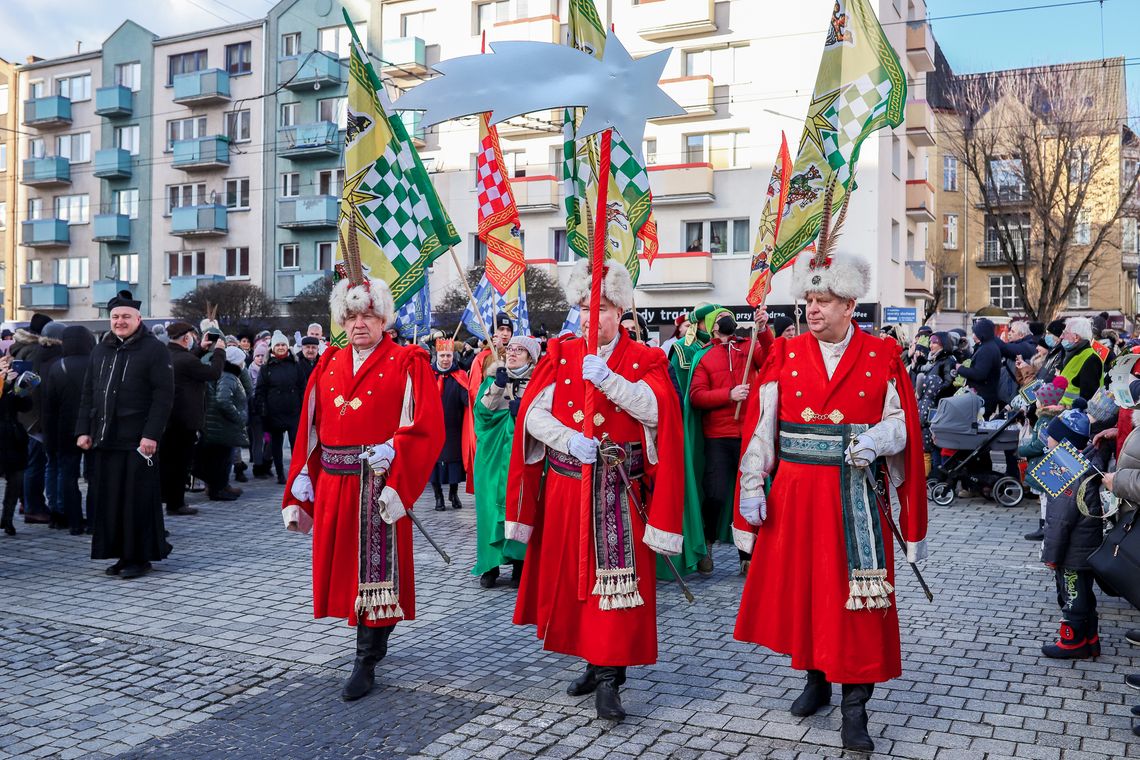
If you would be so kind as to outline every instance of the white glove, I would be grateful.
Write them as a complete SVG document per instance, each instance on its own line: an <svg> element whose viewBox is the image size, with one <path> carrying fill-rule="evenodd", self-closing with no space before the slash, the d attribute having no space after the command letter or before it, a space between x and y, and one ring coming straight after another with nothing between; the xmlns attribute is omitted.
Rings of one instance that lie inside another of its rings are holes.
<svg viewBox="0 0 1140 760"><path fill-rule="evenodd" d="M766 498L762 492L758 496L745 498L740 498L740 511L742 516L750 525L758 527L762 525L767 516L767 507Z"/></svg>
<svg viewBox="0 0 1140 760"><path fill-rule="evenodd" d="M300 502L312 502L314 498L314 490L312 482L308 474L301 471L293 481L290 491L292 496Z"/></svg>
<svg viewBox="0 0 1140 760"><path fill-rule="evenodd" d="M586 437L581 433L575 432L568 442L569 453L583 463L595 463L597 456L598 440Z"/></svg>
<svg viewBox="0 0 1140 760"><path fill-rule="evenodd" d="M389 470L395 455L394 447L386 443L382 443L366 448L362 456L368 464L377 474L385 472Z"/></svg>
<svg viewBox="0 0 1140 760"><path fill-rule="evenodd" d="M866 433L861 433L848 447L845 456L845 460L848 465L861 468L869 467L878 455L873 439Z"/></svg>
<svg viewBox="0 0 1140 760"><path fill-rule="evenodd" d="M596 355L588 354L583 359L583 378L589 381L599 388L608 378L613 373L604 360Z"/></svg>

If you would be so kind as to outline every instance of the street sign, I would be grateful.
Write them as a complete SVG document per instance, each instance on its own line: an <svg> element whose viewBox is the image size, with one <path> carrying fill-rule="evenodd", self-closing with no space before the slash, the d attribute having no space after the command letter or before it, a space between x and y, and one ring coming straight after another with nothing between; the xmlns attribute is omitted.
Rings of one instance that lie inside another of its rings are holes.
<svg viewBox="0 0 1140 760"><path fill-rule="evenodd" d="M883 322L889 324L908 324L917 322L917 308L911 307L894 307L888 306L884 308Z"/></svg>

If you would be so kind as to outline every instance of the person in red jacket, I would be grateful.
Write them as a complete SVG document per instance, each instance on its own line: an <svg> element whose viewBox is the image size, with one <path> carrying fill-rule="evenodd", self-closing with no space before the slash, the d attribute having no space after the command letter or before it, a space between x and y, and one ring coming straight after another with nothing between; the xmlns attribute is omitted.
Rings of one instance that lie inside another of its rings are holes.
<svg viewBox="0 0 1140 760"><path fill-rule="evenodd" d="M735 336L737 324L731 311L722 308L710 316L712 340L708 349L698 358L689 389L691 405L702 412L701 421L704 440L704 462L702 515L708 552L698 564L698 571L705 575L713 572L712 545L718 537L730 543L734 491L740 459L743 414L737 415L737 405L747 399L753 374L761 368L773 339L767 327L768 317L765 310L758 309L755 316L759 338L749 366L748 359L752 340ZM751 554L738 549L741 576L747 573Z"/></svg>

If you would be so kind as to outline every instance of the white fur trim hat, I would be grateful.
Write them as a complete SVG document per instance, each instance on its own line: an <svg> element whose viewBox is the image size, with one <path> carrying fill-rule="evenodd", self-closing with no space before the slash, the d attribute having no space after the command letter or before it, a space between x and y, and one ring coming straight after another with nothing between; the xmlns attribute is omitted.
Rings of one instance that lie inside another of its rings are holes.
<svg viewBox="0 0 1140 760"><path fill-rule="evenodd" d="M1066 320L1065 325L1065 330L1073 333L1083 340L1093 341L1093 330L1092 321L1087 317L1071 317Z"/></svg>
<svg viewBox="0 0 1140 760"><path fill-rule="evenodd" d="M387 328L394 322L394 305L389 286L382 280L368 280L365 284L352 286L346 277L335 284L330 295L330 308L332 320L342 326L350 315L371 310L383 319Z"/></svg>
<svg viewBox="0 0 1140 760"><path fill-rule="evenodd" d="M614 305L624 311L632 308L634 297L634 287L628 269L618 264L608 261L604 266L602 289L603 296ZM591 276L588 260L583 258L576 263L564 290L568 301L571 305L578 304L589 297L591 290Z"/></svg>
<svg viewBox="0 0 1140 760"><path fill-rule="evenodd" d="M848 255L841 258L834 259L826 266L813 268L810 263L810 257L797 263L793 273L792 286L792 293L795 298L805 300L808 293L816 293L829 292L841 299L858 300L866 295L870 286L870 265L865 259Z"/></svg>

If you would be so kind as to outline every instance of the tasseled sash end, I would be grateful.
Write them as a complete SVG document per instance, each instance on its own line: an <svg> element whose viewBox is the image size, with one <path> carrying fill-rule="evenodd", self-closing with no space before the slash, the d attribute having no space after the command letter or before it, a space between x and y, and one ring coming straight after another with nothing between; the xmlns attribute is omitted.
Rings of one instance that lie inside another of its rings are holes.
<svg viewBox="0 0 1140 760"><path fill-rule="evenodd" d="M357 615L369 621L374 622L385 619L402 619L405 615L399 603L398 593L393 582L360 584L355 606Z"/></svg>
<svg viewBox="0 0 1140 760"><path fill-rule="evenodd" d="M628 609L644 605L644 601L639 592L636 574L633 569L621 569L617 570L596 570L597 578L592 594L599 597L599 609L605 611L621 609Z"/></svg>
<svg viewBox="0 0 1140 760"><path fill-rule="evenodd" d="M845 605L848 610L865 610L885 609L891 606L890 594L894 591L893 586L888 582L886 570L853 570L849 584L849 597Z"/></svg>

